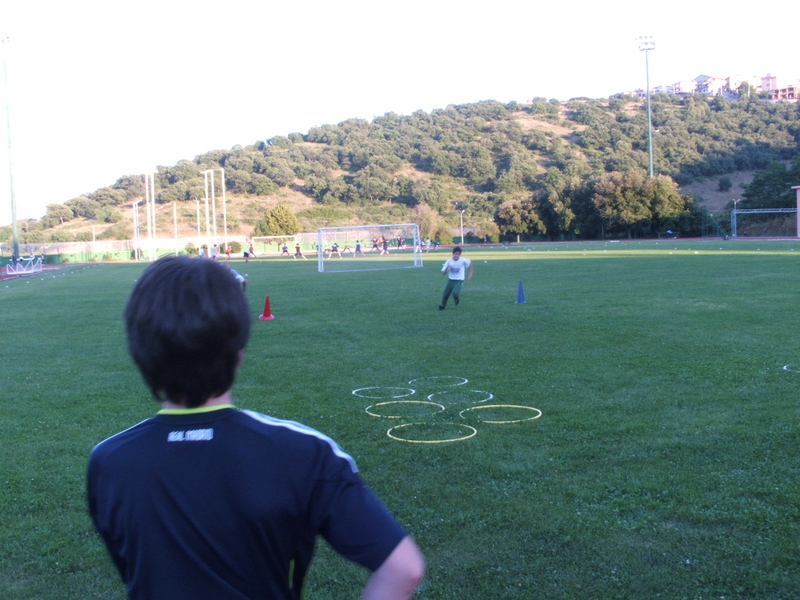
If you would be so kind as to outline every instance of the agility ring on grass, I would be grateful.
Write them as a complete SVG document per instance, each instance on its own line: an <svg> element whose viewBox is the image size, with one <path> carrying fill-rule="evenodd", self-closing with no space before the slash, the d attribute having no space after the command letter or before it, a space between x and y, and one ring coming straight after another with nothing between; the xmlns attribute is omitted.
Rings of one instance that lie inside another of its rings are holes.
<svg viewBox="0 0 800 600"><path fill-rule="evenodd" d="M542 411L536 408L532 407L517 405L482 405L480 406L475 406L462 410L459 414L460 418L465 418L464 414L470 411L476 411L486 409L500 408L515 409L519 409L536 412L534 416L522 419L510 420L490 420L477 418L481 423L496 424L507 424L520 423L540 418L542 415Z"/></svg>
<svg viewBox="0 0 800 600"><path fill-rule="evenodd" d="M465 398L469 395L478 395L466 401L477 404L487 402L494 398L493 394L489 392L480 390L455 390L451 391L446 391L436 392L427 396L427 401L434 401L434 397L438 396L437 400L442 400L442 398L448 396L455 397L457 402ZM479 399L473 399L477 397ZM452 404L456 402L451 402Z"/></svg>
<svg viewBox="0 0 800 600"><path fill-rule="evenodd" d="M466 429L469 433L463 436L449 439L419 440L401 437L395 433L399 430L405 428L417 426L427 426L427 423L409 423L407 424L401 424L391 428L387 432L388 437L397 441L409 443L422 444L436 444L449 443L467 440L477 435L477 429L468 425L453 423L447 423L442 425L451 425L460 428Z"/></svg>
<svg viewBox="0 0 800 600"><path fill-rule="evenodd" d="M382 399L391 398L393 399L405 397L415 394L415 389L398 387L379 387L370 387L360 388L352 391L352 394L358 397L373 399ZM370 395L362 393L361 392L377 393L379 395ZM388 390L384 393L376 392L378 390ZM401 391L407 393L396 393Z"/></svg>
<svg viewBox="0 0 800 600"><path fill-rule="evenodd" d="M390 405L409 405L413 404L418 405L426 405L438 407L442 413L445 409L444 406L435 402L421 401L417 401L411 400L409 401L402 400L392 401L377 403L366 408L365 412L371 416L375 417L393 419L405 418L403 415L391 415L379 414L370 409L377 409L378 407L382 407Z"/></svg>
<svg viewBox="0 0 800 600"><path fill-rule="evenodd" d="M464 385L469 382L466 378L453 376L433 376L429 377L423 377L414 379L408 382L409 385L414 385L419 386L425 384L434 384L438 386L449 387L454 387Z"/></svg>

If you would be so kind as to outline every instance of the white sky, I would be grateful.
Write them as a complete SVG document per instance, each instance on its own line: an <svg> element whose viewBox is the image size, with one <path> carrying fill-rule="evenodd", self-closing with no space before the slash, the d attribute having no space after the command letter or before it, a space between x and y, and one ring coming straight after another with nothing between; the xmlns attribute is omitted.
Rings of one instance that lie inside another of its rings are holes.
<svg viewBox="0 0 800 600"><path fill-rule="evenodd" d="M657 47L649 56L651 85L667 84L701 75L778 75L783 82L800 78L796 31L800 2L771 5L762 15L755 4L722 4L699 0L675 0L665 3L625 0L550 2L511 0L503 3L444 0L407 0L399 4L360 0L137 0L5 0L0 8L0 31L9 37L3 49L6 58L10 114L14 192L18 218L41 218L48 203L59 203L115 182L122 175L137 174L215 149L224 149L355 117L369 119L391 111L402 115L481 100L522 101L538 96L563 100L579 96L598 98L645 86L645 61L635 42L639 35L655 35ZM0 225L11 220L5 109L0 124Z"/></svg>

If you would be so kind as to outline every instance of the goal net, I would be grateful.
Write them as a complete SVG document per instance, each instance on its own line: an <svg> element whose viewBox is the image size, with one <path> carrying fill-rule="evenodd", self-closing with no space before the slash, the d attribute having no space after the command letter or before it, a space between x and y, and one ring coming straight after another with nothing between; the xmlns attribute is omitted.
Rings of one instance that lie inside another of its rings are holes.
<svg viewBox="0 0 800 600"><path fill-rule="evenodd" d="M294 255L294 245L297 240L297 235L285 235L283 236L255 236L251 238L251 242L256 255L280 254L284 245L286 245L290 253Z"/></svg>
<svg viewBox="0 0 800 600"><path fill-rule="evenodd" d="M418 225L411 223L400 224L321 228L318 231L317 255L319 272L363 271L423 267L422 250Z"/></svg>

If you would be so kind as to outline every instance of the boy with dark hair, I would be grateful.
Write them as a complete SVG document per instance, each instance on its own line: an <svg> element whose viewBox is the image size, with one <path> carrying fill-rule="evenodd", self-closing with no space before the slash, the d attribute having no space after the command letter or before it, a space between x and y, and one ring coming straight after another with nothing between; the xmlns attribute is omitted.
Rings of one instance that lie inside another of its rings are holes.
<svg viewBox="0 0 800 600"><path fill-rule="evenodd" d="M409 599L422 577L425 563L417 547L360 478L353 460L330 438L304 425L234 408L230 391L250 333L250 311L233 273L212 261L169 256L153 263L139 279L125 309L129 351L162 409L157 415L98 444L92 451L88 472L89 510L132 599L252 600L261 598L299 600L317 535L322 535L339 553L373 571L362 599Z"/></svg>

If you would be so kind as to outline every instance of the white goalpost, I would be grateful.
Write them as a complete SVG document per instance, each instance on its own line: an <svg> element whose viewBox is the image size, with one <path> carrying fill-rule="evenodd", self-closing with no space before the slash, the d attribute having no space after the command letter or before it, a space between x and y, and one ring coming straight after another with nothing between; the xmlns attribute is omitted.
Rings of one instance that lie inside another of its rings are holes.
<svg viewBox="0 0 800 600"><path fill-rule="evenodd" d="M317 255L319 272L364 271L422 267L422 245L418 225L413 223L320 228L318 232Z"/></svg>

